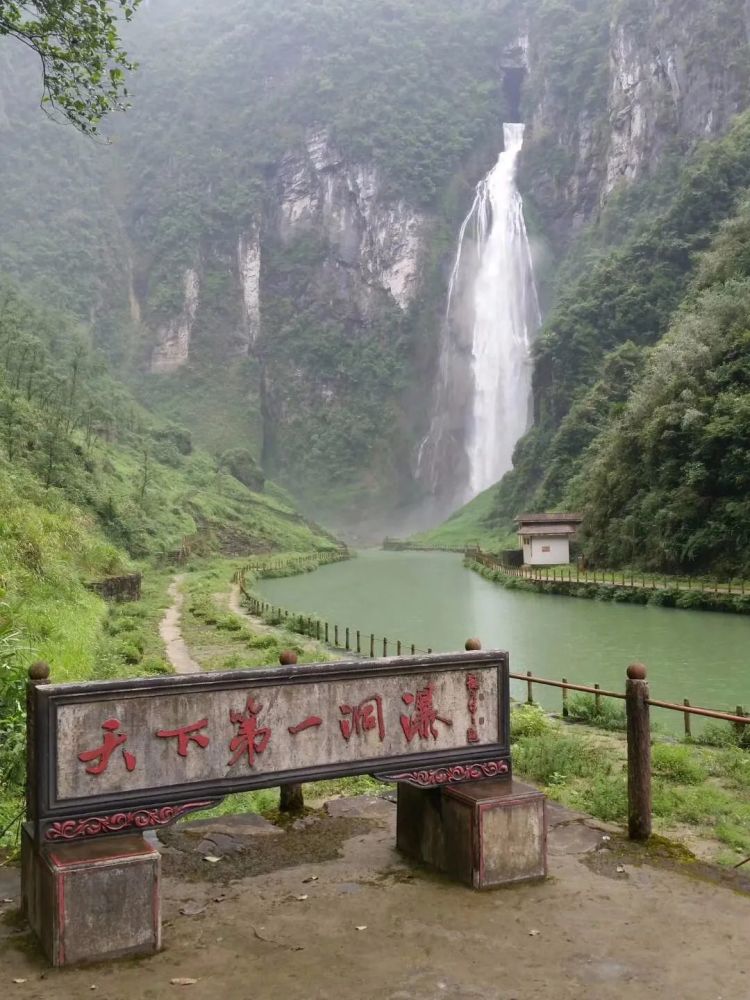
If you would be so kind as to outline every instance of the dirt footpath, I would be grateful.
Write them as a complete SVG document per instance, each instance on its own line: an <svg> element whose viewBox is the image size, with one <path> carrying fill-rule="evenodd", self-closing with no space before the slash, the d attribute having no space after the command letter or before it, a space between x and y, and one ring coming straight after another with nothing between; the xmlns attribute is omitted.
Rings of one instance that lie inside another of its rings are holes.
<svg viewBox="0 0 750 1000"><path fill-rule="evenodd" d="M443 1000L605 1000L625 998L656 1000L743 1000L750 997L750 895L697 877L691 865L652 863L645 852L634 851L591 821L553 809L550 833L550 878L545 882L480 894L408 864L395 852L395 805L382 799L338 800L288 833L268 830L261 821L222 818L171 833L164 857L164 952L152 958L67 971L48 970L17 917L17 874L0 868L0 897L12 898L0 920L0 997L71 1000L93 995L101 1000L152 1000L179 995L189 1000ZM177 976L198 981L186 986L170 985ZM222 859L214 864L202 860L207 852Z"/></svg>

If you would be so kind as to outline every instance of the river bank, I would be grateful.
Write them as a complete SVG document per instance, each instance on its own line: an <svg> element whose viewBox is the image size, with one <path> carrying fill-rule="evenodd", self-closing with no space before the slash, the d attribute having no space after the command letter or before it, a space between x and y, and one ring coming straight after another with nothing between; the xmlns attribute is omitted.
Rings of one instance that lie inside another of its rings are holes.
<svg viewBox="0 0 750 1000"><path fill-rule="evenodd" d="M662 575L637 575L607 571L596 573L581 575L575 568L563 567L534 569L505 567L494 556L466 552L465 566L486 579L510 589L537 593L627 604L697 611L710 611L734 614L750 615L750 590L746 593L744 581L737 581L732 591L732 582L725 583L683 580Z"/></svg>

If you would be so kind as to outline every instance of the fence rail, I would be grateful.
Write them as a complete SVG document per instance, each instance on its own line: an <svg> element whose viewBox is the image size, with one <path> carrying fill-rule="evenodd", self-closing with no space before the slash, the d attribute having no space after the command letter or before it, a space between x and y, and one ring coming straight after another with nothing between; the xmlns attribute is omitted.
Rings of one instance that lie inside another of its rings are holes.
<svg viewBox="0 0 750 1000"><path fill-rule="evenodd" d="M466 553L467 546L428 545L422 545L418 543L413 543L392 538L385 538L382 544L383 550L396 551L440 552L461 553Z"/></svg>
<svg viewBox="0 0 750 1000"><path fill-rule="evenodd" d="M308 636L336 649L352 652L364 657L414 655L418 653L432 654L432 648L423 649L412 643L386 637L376 637L376 633L368 633L360 629L331 623L316 616L304 615L261 600L246 591L240 582L240 587L251 614L267 619L271 623L277 623L299 634Z"/></svg>
<svg viewBox="0 0 750 1000"><path fill-rule="evenodd" d="M511 566L492 554L483 552L479 549L466 549L466 556L481 565L498 570L508 576L539 583L557 583L565 585L578 585L593 584L599 586L643 590L662 590L689 591L706 594L746 595L745 580L730 580L725 582L697 580L690 577L660 576L610 571L583 570L579 567L557 568L524 566L520 567Z"/></svg>
<svg viewBox="0 0 750 1000"><path fill-rule="evenodd" d="M250 560L235 573L235 582L243 581L249 573L259 576L267 576L279 573L287 573L293 575L326 565L351 559L353 555L347 547L334 550L328 550L296 556L260 556L254 559Z"/></svg>

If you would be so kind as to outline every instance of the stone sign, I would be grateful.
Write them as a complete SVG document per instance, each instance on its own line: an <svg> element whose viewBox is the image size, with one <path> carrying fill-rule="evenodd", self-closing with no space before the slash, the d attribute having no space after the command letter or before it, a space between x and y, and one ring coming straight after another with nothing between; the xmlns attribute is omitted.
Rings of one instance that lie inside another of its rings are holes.
<svg viewBox="0 0 750 1000"><path fill-rule="evenodd" d="M67 685L41 684L31 689L30 817L37 845L165 825L192 809L210 807L227 794L288 783L367 773L421 787L438 786L510 774L508 718L508 659L505 653L487 651L445 656L414 657Z"/></svg>

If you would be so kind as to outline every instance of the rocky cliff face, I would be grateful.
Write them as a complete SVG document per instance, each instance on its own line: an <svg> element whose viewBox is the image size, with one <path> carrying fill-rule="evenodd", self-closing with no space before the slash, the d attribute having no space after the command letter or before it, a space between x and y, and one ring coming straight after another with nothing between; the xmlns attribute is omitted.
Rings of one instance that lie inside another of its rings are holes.
<svg viewBox="0 0 750 1000"><path fill-rule="evenodd" d="M748 68L748 21L737 9L724 11L725 27L731 31L733 52L723 59L721 40L705 36L704 32L715 25L702 25L700 11L673 3L673 16L665 17L662 4L651 0L643 10L631 11L626 6L611 26L609 112L610 136L605 162L602 194L604 198L622 181L632 181L651 169L677 138L682 146L697 140L720 136L747 100ZM713 19L721 12L714 10L710 15Z"/></svg>
<svg viewBox="0 0 750 1000"><path fill-rule="evenodd" d="M369 164L347 162L331 141L326 131L311 133L304 150L288 154L282 161L276 178L274 203L276 230L282 242L287 245L305 231L314 231L328 243L327 266L346 269L363 314L369 314L382 291L388 293L401 309L406 309L416 290L421 245L426 223L424 217L403 200L384 199L378 171Z"/></svg>
<svg viewBox="0 0 750 1000"><path fill-rule="evenodd" d="M264 214L257 224L239 233L236 242L236 260L226 260L221 248L207 251L200 265L186 269L181 279L184 291L180 312L157 326L150 371L171 373L191 359L191 341L201 305L201 270L218 266L231 273L230 288L240 319L226 340L230 357L252 353L262 342L265 286L273 286L276 279L273 260L310 235L321 246L307 284L312 292L324 290L332 307L331 296L355 323L372 322L389 302L405 312L418 289L420 261L428 225L427 217L402 199L386 198L378 171L369 164L349 163L330 140L326 131L312 132L303 148L283 156L266 193ZM271 262L265 263L265 249L271 250Z"/></svg>
<svg viewBox="0 0 750 1000"><path fill-rule="evenodd" d="M653 173L668 152L684 153L701 140L724 134L733 116L746 106L750 97L750 24L748 4L725 0L703 5L691 0L624 0L607 20L597 8L551 24L548 17L532 16L530 23L527 145L524 155L524 186L554 246L566 246L618 188ZM559 59L561 46L569 51L567 61Z"/></svg>

